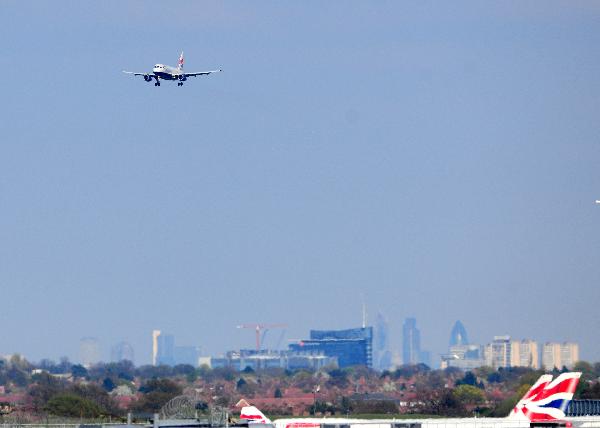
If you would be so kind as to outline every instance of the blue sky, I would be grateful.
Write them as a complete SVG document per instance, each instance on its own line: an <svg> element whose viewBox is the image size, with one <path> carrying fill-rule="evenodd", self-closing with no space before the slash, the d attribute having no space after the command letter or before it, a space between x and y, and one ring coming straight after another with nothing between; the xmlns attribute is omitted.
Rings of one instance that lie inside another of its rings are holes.
<svg viewBox="0 0 600 428"><path fill-rule="evenodd" d="M600 301L600 207L593 203L600 195L600 6L592 2L176 2L2 2L0 36L3 41L0 122L0 289L2 296L0 353L21 352L33 359L66 355L76 360L81 336L98 336L106 358L110 345L125 339L135 346L138 363L150 362L150 331L156 327L175 334L180 344L201 344L207 354L253 344L253 333L233 328L246 322L286 322L286 339L306 337L310 328L340 328L360 325L362 293L372 321L380 311L391 325L394 345L399 347L402 319L417 316L424 346L436 355L444 351L453 322L461 318L474 342L486 343L496 333L540 340L579 340L584 359L600 360L598 305ZM122 69L146 71L156 62L175 64L181 49L186 52L186 71L223 68L224 73L159 87L120 73Z"/></svg>

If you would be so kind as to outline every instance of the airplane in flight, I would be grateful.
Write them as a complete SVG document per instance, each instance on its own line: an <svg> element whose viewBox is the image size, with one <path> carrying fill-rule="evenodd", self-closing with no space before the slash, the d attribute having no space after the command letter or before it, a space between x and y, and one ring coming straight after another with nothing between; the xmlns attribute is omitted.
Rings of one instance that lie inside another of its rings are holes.
<svg viewBox="0 0 600 428"><path fill-rule="evenodd" d="M152 72L132 72L123 70L124 73L136 76L143 76L145 81L148 82L155 80L155 86L160 86L160 80L172 80L178 82L178 86L182 86L185 81L190 77L206 75L222 71L221 69L208 71L196 72L183 72L184 58L183 51L179 57L178 66L174 67L162 64L156 64L153 68Z"/></svg>

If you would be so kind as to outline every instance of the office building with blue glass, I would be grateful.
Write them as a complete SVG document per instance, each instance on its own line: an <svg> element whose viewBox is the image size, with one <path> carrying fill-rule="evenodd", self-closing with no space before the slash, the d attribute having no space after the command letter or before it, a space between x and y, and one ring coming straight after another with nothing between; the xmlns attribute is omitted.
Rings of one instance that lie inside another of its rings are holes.
<svg viewBox="0 0 600 428"><path fill-rule="evenodd" d="M373 331L373 327L364 327L344 330L310 330L310 339L302 341L298 343L289 345L290 350L299 353L303 353L317 355L324 355L330 357L336 357L340 368L360 365L372 368L372 353Z"/></svg>

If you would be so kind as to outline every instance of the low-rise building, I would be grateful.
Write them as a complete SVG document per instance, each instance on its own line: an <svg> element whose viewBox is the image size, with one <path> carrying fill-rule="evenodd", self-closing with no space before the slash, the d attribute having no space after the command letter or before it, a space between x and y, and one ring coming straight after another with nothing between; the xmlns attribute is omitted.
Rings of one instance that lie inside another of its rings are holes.
<svg viewBox="0 0 600 428"><path fill-rule="evenodd" d="M230 351L226 355L219 357L212 357L208 360L203 358L203 362L208 364L211 368L216 368L229 367L239 371L249 368L256 371L261 369L278 368L293 370L300 369L318 370L327 366L337 367L337 358L316 353L314 354L306 352L305 353L288 351L266 351L242 350L240 351Z"/></svg>

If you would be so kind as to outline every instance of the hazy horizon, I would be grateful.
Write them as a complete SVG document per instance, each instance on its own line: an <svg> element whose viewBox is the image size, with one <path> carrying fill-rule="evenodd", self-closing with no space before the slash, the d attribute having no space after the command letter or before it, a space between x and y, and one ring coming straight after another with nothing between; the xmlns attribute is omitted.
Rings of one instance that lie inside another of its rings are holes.
<svg viewBox="0 0 600 428"><path fill-rule="evenodd" d="M508 334L517 339L579 342L582 360L600 361L598 304L600 300L600 207L593 202L600 197L600 4L588 2L305 2L297 3L217 1L168 3L127 1L45 3L7 0L2 3L4 48L0 132L0 284L2 296L0 355L19 352L34 360L66 356L77 362L80 337L98 337L106 360L113 344L124 339L134 345L137 364L149 363L153 328L174 334L181 345L200 345L208 355L254 345L254 333L234 328L241 323L288 323L285 340L307 338L309 330L360 327L364 299L371 322L381 312L390 324L393 345L400 349L402 320L416 316L424 350L431 350L434 363L446 349L452 324L460 318L474 343L488 343L494 335ZM168 81L158 88L120 70L147 71L157 62L174 65L183 49L189 72L222 68L224 73L190 79L181 88Z"/></svg>

